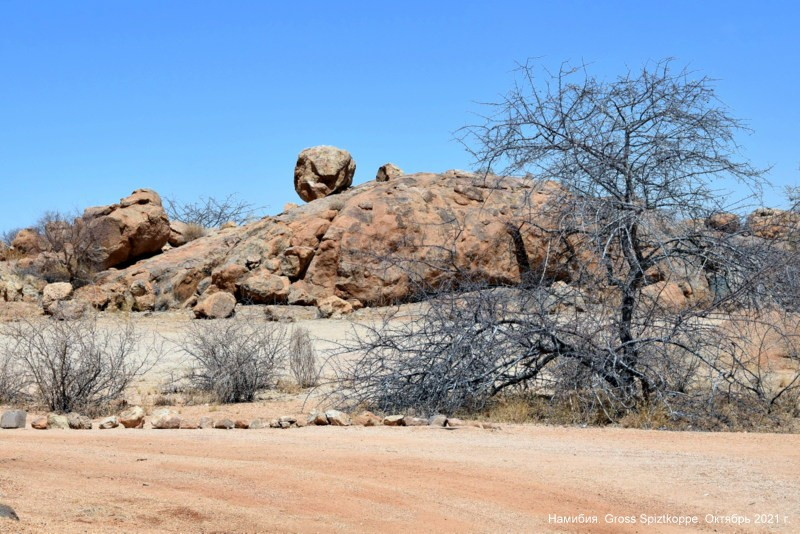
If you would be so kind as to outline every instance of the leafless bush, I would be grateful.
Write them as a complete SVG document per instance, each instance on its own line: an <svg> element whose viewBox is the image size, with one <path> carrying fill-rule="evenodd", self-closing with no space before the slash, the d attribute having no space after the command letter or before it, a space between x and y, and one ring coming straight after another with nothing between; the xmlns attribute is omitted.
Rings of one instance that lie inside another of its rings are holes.
<svg viewBox="0 0 800 534"><path fill-rule="evenodd" d="M284 361L289 344L285 326L272 323L258 323L230 320L215 322L193 322L185 332L179 347L189 356L192 367L187 377L189 384L198 390L212 392L220 403L248 402L253 400L257 392L274 385L277 370Z"/></svg>
<svg viewBox="0 0 800 534"><path fill-rule="evenodd" d="M44 241L47 254L43 255L43 262L39 267L39 275L49 282L62 281L68 281L77 286L81 286L91 283L93 276L98 270L98 256L101 252L100 248L93 238L86 223L78 214L72 216L59 212L46 212L39 220L35 228Z"/></svg>
<svg viewBox="0 0 800 534"><path fill-rule="evenodd" d="M172 198L165 198L165 209L170 219L196 225L203 228L216 228L227 222L232 221L238 224L244 224L258 217L263 208L238 198L235 194L220 199L212 197L200 197L198 201L184 203Z"/></svg>
<svg viewBox="0 0 800 534"><path fill-rule="evenodd" d="M14 360L6 353L0 353L0 404L7 404L17 402L24 398L27 384L25 375L18 363Z"/></svg>
<svg viewBox="0 0 800 534"><path fill-rule="evenodd" d="M3 326L2 333L10 340L3 348L5 358L18 362L24 376L34 387L39 400L50 410L61 412L79 411L84 413L94 411L120 398L131 383L154 366L160 356L160 347L147 341L137 333L132 323L102 326L93 318L72 321L40 320L24 320Z"/></svg>
<svg viewBox="0 0 800 534"><path fill-rule="evenodd" d="M289 367L298 385L303 388L313 387L316 386L319 378L319 370L317 364L317 356L312 343L308 330L302 327L298 327L292 330L289 346Z"/></svg>
<svg viewBox="0 0 800 534"><path fill-rule="evenodd" d="M539 80L530 64L520 68L522 80L484 123L464 129L464 140L488 178L498 165L504 174L525 175L529 191L535 192L549 180L559 181L560 189L548 188L549 202L520 209L520 220L508 222L522 282L511 289L471 282L469 272L461 272L443 288L417 283L425 303L404 317L390 316L363 331L355 331L335 359L339 389L345 400L388 411L413 410L424 413L482 410L496 395L528 392L575 405L588 422L615 421L644 410L687 422L716 417L725 426L725 412L771 414L783 403L796 399L800 378L795 364L797 337L784 274L796 264L797 256L782 240L711 231L698 221L724 208L723 197L715 188L719 180L737 180L757 193L764 180L761 171L740 160L733 134L742 127L716 100L709 79L694 79L687 71L674 72L666 61L606 83L589 75L584 68L563 68L552 77ZM770 325L780 325L769 334L782 348L788 372L776 383L770 349L752 343ZM529 250L521 232L535 229L542 250Z"/></svg>

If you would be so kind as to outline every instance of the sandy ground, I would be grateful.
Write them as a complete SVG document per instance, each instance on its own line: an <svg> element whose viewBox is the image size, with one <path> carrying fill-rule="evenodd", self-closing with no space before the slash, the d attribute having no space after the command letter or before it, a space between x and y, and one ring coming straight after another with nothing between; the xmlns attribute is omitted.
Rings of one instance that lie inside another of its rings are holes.
<svg viewBox="0 0 800 534"><path fill-rule="evenodd" d="M800 435L680 433L603 428L569 428L505 424L501 430L413 428L313 427L285 430L115 430L70 431L0 430L0 504L11 505L22 519L19 523L0 518L0 532L44 533L77 532L488 532L800 532ZM137 328L167 341L163 362L133 387L133 394L151 413L165 374L186 364L175 343L190 320L187 313L136 316ZM317 404L300 393L271 391L249 404L170 406L185 418L254 419L307 412ZM321 352L354 326L348 321L323 320L298 323L308 329ZM695 516L697 525L642 524L642 516ZM565 518L597 518L597 524L564 524ZM630 518L636 523L609 522L609 516ZM119 318L103 317L111 326ZM260 320L243 314L239 320ZM747 523L731 526L731 519ZM29 413L29 423L40 413Z"/></svg>
<svg viewBox="0 0 800 534"><path fill-rule="evenodd" d="M13 507L22 520L18 523L0 519L0 530L12 532L597 532L796 532L800 531L800 435L678 433L613 429L507 426L500 430L412 428L314 427L286 430L160 430L58 431L9 430L0 432L0 501ZM698 516L699 525L691 529L661 524L606 524L606 514L629 516L673 514ZM597 525L567 526L548 521L550 514L576 516L581 513L599 518ZM706 523L707 515L740 516L752 522L741 527ZM777 514L780 524L756 525L757 514Z"/></svg>

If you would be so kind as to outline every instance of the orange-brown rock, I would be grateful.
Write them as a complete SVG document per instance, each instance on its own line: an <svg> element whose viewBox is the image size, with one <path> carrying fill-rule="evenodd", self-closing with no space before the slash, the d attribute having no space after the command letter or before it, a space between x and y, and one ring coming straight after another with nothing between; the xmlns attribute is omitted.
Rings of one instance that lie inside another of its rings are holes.
<svg viewBox="0 0 800 534"><path fill-rule="evenodd" d="M82 224L87 224L91 237L100 248L98 261L104 269L130 262L139 258L159 252L168 241L170 236L170 224L157 192L141 189L133 192L129 197L121 199L119 204L89 208L85 210L82 220Z"/></svg>
<svg viewBox="0 0 800 534"><path fill-rule="evenodd" d="M330 313L341 313L345 308L377 305L410 298L418 288L417 280L434 287L458 273L468 273L476 279L502 283L518 283L521 278L515 241L508 228L518 227L525 254L532 269L545 265L553 273L564 271L564 255L547 246L546 237L533 226L519 224L532 216L546 225L545 205L562 191L554 183L536 184L515 178L483 177L454 170L443 174L402 175L387 182L370 182L237 228L215 232L143 260L127 268L102 273L93 289L77 290L73 299L88 293L101 309L133 306L131 282L138 279L151 284L155 310L177 308L199 298L211 283L245 303L284 303L312 305L334 296L348 305Z"/></svg>
<svg viewBox="0 0 800 534"><path fill-rule="evenodd" d="M246 302L258 304L264 303L268 304L281 303L285 303L288 297L290 282L287 277L279 276L261 270L252 273L237 285L240 296Z"/></svg>
<svg viewBox="0 0 800 534"><path fill-rule="evenodd" d="M203 299L194 308L193 310L197 318L213 318L220 319L229 317L233 315L236 304L236 299L232 294L225 292L218 292L210 295Z"/></svg>
<svg viewBox="0 0 800 534"><path fill-rule="evenodd" d="M770 208L759 208L752 213L748 218L747 223L748 228L755 236L767 239L785 239L791 237L796 237L800 231L800 213Z"/></svg>
<svg viewBox="0 0 800 534"><path fill-rule="evenodd" d="M243 265L235 264L229 264L217 269L212 272L212 283L221 291L231 293L235 293L237 283L243 276L249 272L247 268Z"/></svg>
<svg viewBox="0 0 800 534"><path fill-rule="evenodd" d="M651 305L673 313L677 313L688 307L688 302L679 284L672 282L663 281L651 284L642 289L642 294L645 302Z"/></svg>
<svg viewBox="0 0 800 534"><path fill-rule="evenodd" d="M705 223L708 227L721 232L730 233L738 231L740 227L740 221L739 216L733 213L724 212L720 213L715 213L706 219Z"/></svg>
<svg viewBox="0 0 800 534"><path fill-rule="evenodd" d="M381 182L385 182L399 177L403 175L403 170L391 163L387 163L379 168L376 174L376 181Z"/></svg>
<svg viewBox="0 0 800 534"><path fill-rule="evenodd" d="M44 238L34 229L29 228L20 230L11 242L11 247L19 254L23 256L34 256L42 252L47 250L47 244Z"/></svg>
<svg viewBox="0 0 800 534"><path fill-rule="evenodd" d="M347 151L331 146L317 146L304 150L299 154L294 173L294 183L296 192L305 201L311 201L344 191L351 186L356 166L351 156Z"/></svg>

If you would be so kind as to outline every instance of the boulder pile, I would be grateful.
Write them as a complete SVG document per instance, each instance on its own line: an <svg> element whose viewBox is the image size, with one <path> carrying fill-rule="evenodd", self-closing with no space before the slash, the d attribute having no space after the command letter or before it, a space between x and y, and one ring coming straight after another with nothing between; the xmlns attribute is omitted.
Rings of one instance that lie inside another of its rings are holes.
<svg viewBox="0 0 800 534"><path fill-rule="evenodd" d="M213 305L232 302L223 297L208 298L217 293L230 293L239 304L316 306L323 317L339 317L365 306L381 305L413 297L416 287L408 268L413 263L417 275L432 286L445 281L452 272L470 272L477 279L510 284L520 281L520 269L508 225L521 220L549 200L559 189L554 183L537 186L512 178L495 178L488 182L479 176L453 171L442 174L403 175L386 182L370 182L241 227L219 231L123 268L99 273L95 284L75 291L72 298L85 300L95 308L141 311L193 308L199 317L225 315L227 308L209 313ZM521 233L534 267L547 257L545 239L530 226Z"/></svg>

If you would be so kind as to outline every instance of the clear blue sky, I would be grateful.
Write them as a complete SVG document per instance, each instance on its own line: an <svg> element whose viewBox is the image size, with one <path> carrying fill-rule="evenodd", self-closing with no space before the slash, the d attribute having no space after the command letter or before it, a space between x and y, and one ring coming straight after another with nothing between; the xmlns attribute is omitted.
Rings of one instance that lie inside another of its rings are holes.
<svg viewBox="0 0 800 534"><path fill-rule="evenodd" d="M387 2L149 1L0 1L0 230L32 223L42 211L110 203L142 186L188 201L202 195L220 196L233 192L276 213L288 201L300 201L293 190L292 173L298 151L309 146L328 143L350 150L357 162L356 183L372 179L378 166L390 160L409 172L467 168L472 162L452 134L481 110L474 102L494 100L511 85L514 62L536 56L554 64L566 60L594 62L594 72L610 76L649 60L670 56L719 80L717 91L738 117L747 119L756 134L740 139L756 165L775 165L769 178L778 186L800 183L800 10L794 2L660 2L406 1ZM777 204L777 193L767 199Z"/></svg>

